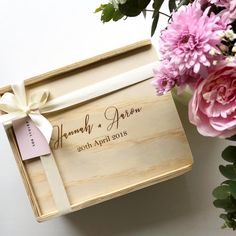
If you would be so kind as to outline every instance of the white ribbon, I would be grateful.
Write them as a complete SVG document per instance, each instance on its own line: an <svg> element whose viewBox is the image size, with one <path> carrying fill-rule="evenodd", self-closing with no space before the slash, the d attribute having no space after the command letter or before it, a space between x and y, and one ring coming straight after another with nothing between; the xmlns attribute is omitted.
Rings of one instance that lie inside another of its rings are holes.
<svg viewBox="0 0 236 236"><path fill-rule="evenodd" d="M72 106L81 104L83 102L88 101L135 84L153 77L153 68L157 67L157 62L146 65L111 78L102 81L80 89L76 90L72 92L48 101L49 96L49 92L45 90L37 92L28 97L27 97L24 85L24 82L12 85L13 94L8 92L4 94L0 100L0 110L1 110L9 114L0 115L0 122L4 123L8 121L12 121L14 119L18 119L22 117L29 116L44 135L49 144L52 133L52 126L50 123L42 114L50 113L53 112L68 108Z"/></svg>
<svg viewBox="0 0 236 236"><path fill-rule="evenodd" d="M28 99L25 89L24 82L20 82L11 86L13 91L13 93L8 92L3 95L0 100L0 109L8 114L0 116L0 121L3 123L28 116L30 117L35 124L43 134L48 142L49 144L52 133L52 126L50 122L41 114L40 109L46 104L49 95L48 91L40 91L31 95Z"/></svg>
<svg viewBox="0 0 236 236"><path fill-rule="evenodd" d="M0 99L0 109L6 113L0 116L0 123L5 123L17 119L29 116L45 137L49 144L52 133L52 125L42 114L50 113L71 107L71 106L78 105L83 102L91 100L138 83L149 79L153 77L153 70L157 65L158 61L138 68L119 75L75 91L48 101L49 95L49 91L39 91L28 97L25 90L24 82L19 83L12 86L13 93L6 92ZM71 211L70 205L66 191L58 169L52 153L49 155L40 157L52 192L53 197L58 209L60 215Z"/></svg>

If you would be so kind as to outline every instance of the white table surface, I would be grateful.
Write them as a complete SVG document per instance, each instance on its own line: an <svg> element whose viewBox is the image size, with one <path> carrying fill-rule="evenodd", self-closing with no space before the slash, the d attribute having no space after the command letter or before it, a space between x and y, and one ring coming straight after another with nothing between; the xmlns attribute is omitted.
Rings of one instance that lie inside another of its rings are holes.
<svg viewBox="0 0 236 236"><path fill-rule="evenodd" d="M234 235L232 231L220 229L222 222L218 217L220 211L213 208L211 191L222 179L218 171L218 166L222 161L219 154L226 144L220 140L202 137L197 133L195 128L188 123L186 108L179 103L178 108L193 154L195 162L192 171L185 175L101 204L85 209L67 216L62 217L40 224L35 221L30 205L8 143L1 128L0 138L0 236L96 236L116 236L120 235L145 236L192 236L207 235L211 236ZM115 23L102 24L99 20L99 16L93 13L94 9L100 4L102 0L81 1L77 0L42 0L38 1L26 0L0 0L0 85L7 84L17 80L25 79L106 51L149 37L150 33L150 19L145 20L141 17ZM165 19L161 18L160 28L165 26ZM154 44L157 44L158 33L153 39ZM167 6L162 10L167 12Z"/></svg>

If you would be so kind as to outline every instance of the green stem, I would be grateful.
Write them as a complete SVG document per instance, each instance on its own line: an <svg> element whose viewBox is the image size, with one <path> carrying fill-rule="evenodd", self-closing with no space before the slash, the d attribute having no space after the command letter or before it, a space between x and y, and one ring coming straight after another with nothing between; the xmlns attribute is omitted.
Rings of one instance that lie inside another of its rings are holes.
<svg viewBox="0 0 236 236"><path fill-rule="evenodd" d="M177 12L178 10L181 6L186 5L191 2L193 1L190 0L182 0L179 4L176 9Z"/></svg>
<svg viewBox="0 0 236 236"><path fill-rule="evenodd" d="M159 10L159 14L161 14L169 18L171 17L171 16L167 14L160 11ZM144 11L149 12L154 12L154 10L145 9Z"/></svg>

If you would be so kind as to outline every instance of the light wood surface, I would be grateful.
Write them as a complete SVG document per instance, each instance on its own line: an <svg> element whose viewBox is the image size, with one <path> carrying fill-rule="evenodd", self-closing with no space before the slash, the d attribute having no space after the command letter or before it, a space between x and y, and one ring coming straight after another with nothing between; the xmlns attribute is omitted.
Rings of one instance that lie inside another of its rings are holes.
<svg viewBox="0 0 236 236"><path fill-rule="evenodd" d="M160 97L156 96L155 91L148 80L74 108L46 116L55 127L52 139L51 146L72 207L75 211L104 201L151 185L182 174L190 170L193 162L191 152L175 107L171 94ZM143 41L136 44L120 49L105 54L31 79L27 83L27 92L31 93L35 90L46 88L50 90L51 98L59 96L77 89L122 73L157 60L156 52L150 45L150 41ZM39 158L22 162L15 141L11 127L8 131L9 139L32 205L38 221L46 220L58 215L56 207L42 166ZM119 126L116 121L112 127L110 118L119 113ZM58 140L58 133L61 129L63 124L63 138ZM9 86L0 90L2 92L9 91ZM89 121L85 130L85 123L86 115Z"/></svg>

